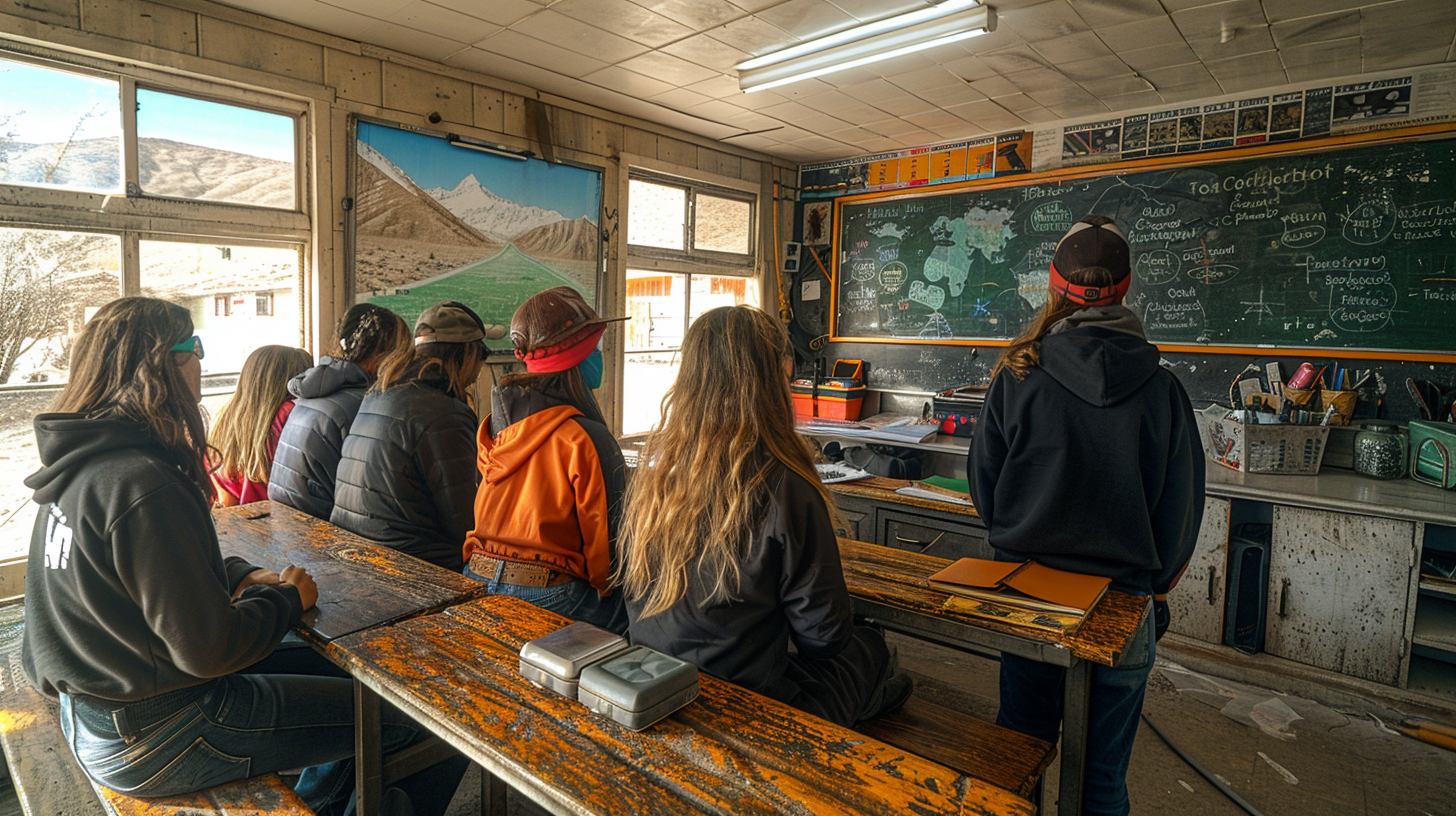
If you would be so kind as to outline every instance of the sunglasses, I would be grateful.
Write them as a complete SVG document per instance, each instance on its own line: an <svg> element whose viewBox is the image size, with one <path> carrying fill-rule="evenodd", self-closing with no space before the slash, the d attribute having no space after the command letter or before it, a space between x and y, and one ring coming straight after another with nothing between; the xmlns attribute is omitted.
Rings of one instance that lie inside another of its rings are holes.
<svg viewBox="0 0 1456 816"><path fill-rule="evenodd" d="M200 360L204 359L205 354L202 339L198 336L194 336L182 341L172 347L171 351L177 353L192 353Z"/></svg>

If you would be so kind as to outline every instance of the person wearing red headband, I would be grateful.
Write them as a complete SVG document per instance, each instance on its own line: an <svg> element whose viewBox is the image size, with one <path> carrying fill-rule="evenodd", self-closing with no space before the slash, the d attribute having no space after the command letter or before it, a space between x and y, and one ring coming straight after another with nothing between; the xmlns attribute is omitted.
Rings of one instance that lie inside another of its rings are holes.
<svg viewBox="0 0 1456 816"><path fill-rule="evenodd" d="M1204 463L1191 404L1178 379L1160 365L1160 351L1145 339L1139 317L1122 303L1132 279L1127 241L1109 218L1093 215L1077 223L1058 243L1051 266L1047 301L1028 329L1009 346L997 365L973 437L967 468L972 496L998 560L1034 560L1056 568L1111 578L1115 589L1147 597L1153 609L1118 667L1092 667L1083 814L1128 814L1129 804L1125 779L1156 642L1169 622L1164 595L1176 582L1192 554L1203 512ZM1064 669L1009 654L1001 655L999 725L1055 742L1062 716Z"/></svg>
<svg viewBox="0 0 1456 816"><path fill-rule="evenodd" d="M522 304L512 317L510 335L517 356L527 371L503 377L492 393L491 412L478 431L478 468L483 478L475 500L475 527L464 541L465 576L487 583L490 593L511 595L566 616L622 633L628 622L621 594L609 588L625 485L625 462L591 391L600 386L602 371L601 339L609 323L628 318L600 318L578 292L563 286L537 293Z"/></svg>

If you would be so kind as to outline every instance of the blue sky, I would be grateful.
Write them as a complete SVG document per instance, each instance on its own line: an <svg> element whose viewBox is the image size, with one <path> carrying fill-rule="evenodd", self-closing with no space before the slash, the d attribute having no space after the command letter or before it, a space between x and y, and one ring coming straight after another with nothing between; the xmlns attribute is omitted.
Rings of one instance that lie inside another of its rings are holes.
<svg viewBox="0 0 1456 816"><path fill-rule="evenodd" d="M138 111L137 120L138 136L142 138L158 138L277 160L293 162L295 154L294 126L293 117L152 91L139 88L137 92Z"/></svg>
<svg viewBox="0 0 1456 816"><path fill-rule="evenodd" d="M491 192L516 203L556 211L568 218L588 217L593 222L599 221L601 177L599 172L537 160L522 161L453 146L443 138L362 122L358 126L358 138L380 152L426 190L436 187L453 188L465 177L472 174Z"/></svg>

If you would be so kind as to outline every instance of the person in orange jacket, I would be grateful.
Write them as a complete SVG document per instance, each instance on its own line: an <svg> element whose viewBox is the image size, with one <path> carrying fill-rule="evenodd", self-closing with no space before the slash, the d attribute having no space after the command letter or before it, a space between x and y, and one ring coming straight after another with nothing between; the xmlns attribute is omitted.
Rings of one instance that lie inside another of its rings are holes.
<svg viewBox="0 0 1456 816"><path fill-rule="evenodd" d="M478 431L478 466L483 479L475 500L475 527L464 542L465 575L488 585L489 593L511 595L579 621L586 621L621 634L628 623L621 595L609 587L625 485L625 462L591 391L601 383L602 359L599 343L609 323L627 318L601 318L573 288L557 287L531 296L513 315L510 334L517 358L525 363L527 373L505 376L493 391L491 412Z"/></svg>

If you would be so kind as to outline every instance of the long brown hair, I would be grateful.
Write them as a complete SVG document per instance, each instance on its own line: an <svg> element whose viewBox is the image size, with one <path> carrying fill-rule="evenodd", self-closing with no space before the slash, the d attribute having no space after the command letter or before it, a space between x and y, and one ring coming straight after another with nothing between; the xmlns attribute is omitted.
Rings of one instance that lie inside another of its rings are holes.
<svg viewBox="0 0 1456 816"><path fill-rule="evenodd" d="M1040 365L1040 342L1057 323L1088 306L1070 299L1060 290L1049 287L1047 301L1023 333L1011 342L993 369L992 378L1003 370L1008 370L1019 380L1025 378L1031 369ZM1069 283L1091 287L1106 287L1113 285L1113 277L1110 271L1102 267L1086 267L1065 275Z"/></svg>
<svg viewBox="0 0 1456 816"><path fill-rule="evenodd" d="M214 492L206 467L206 431L197 398L183 375L172 348L192 335L194 325L186 308L156 298L128 297L106 303L86 324L72 349L69 380L52 408L55 412L81 414L94 419L126 419L146 426L152 435L177 458L179 465L211 502Z"/></svg>
<svg viewBox="0 0 1456 816"><path fill-rule="evenodd" d="M380 363L376 380L371 390L382 392L398 385L408 384L425 378L442 378L446 380L446 393L474 408L474 384L487 350L480 342L457 343L435 342L414 347L403 345L387 356Z"/></svg>
<svg viewBox="0 0 1456 816"><path fill-rule="evenodd" d="M605 419L591 389L588 388L578 366L560 372L540 373L521 372L507 375L498 380L497 387L502 388L513 386L543 394L555 400L575 407L587 418L605 424Z"/></svg>
<svg viewBox="0 0 1456 816"><path fill-rule="evenodd" d="M265 345L253 351L244 363L234 395L219 411L208 440L213 449L209 463L220 476L230 479L244 478L254 483L267 483L272 465L272 457L267 448L272 424L280 406L289 396L287 385L292 378L313 365L312 357L302 349L279 345Z"/></svg>
<svg viewBox="0 0 1456 816"><path fill-rule="evenodd" d="M623 548L616 578L632 598L645 598L644 617L663 612L686 595L690 570L697 569L713 587L708 599L730 598L739 588L742 558L766 512L771 476L782 466L813 484L827 508L833 507L814 467L808 445L796 432L784 361L789 353L787 330L775 318L752 306L717 307L698 317L685 334L678 378L663 400L663 421L648 437L628 493L620 540Z"/></svg>

